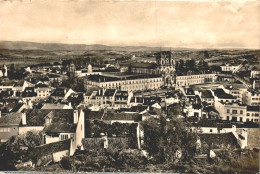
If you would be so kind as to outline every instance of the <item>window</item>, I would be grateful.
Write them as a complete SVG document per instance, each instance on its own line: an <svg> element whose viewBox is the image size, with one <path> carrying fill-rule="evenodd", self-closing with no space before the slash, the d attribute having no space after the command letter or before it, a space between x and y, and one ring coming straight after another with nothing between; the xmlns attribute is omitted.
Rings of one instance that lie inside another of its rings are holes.
<svg viewBox="0 0 260 174"><path fill-rule="evenodd" d="M230 109L227 109L227 113L230 113Z"/></svg>
<svg viewBox="0 0 260 174"><path fill-rule="evenodd" d="M11 130L11 128L0 128L0 132L10 132Z"/></svg>
<svg viewBox="0 0 260 174"><path fill-rule="evenodd" d="M61 140L65 140L68 139L68 135L61 135Z"/></svg>
<svg viewBox="0 0 260 174"><path fill-rule="evenodd" d="M212 129L210 129L210 132L212 132Z"/></svg>
<svg viewBox="0 0 260 174"><path fill-rule="evenodd" d="M250 113L247 113L247 116L250 116Z"/></svg>
<svg viewBox="0 0 260 174"><path fill-rule="evenodd" d="M240 114L243 114L243 110L240 110Z"/></svg>
<svg viewBox="0 0 260 174"><path fill-rule="evenodd" d="M229 120L229 116L227 116L227 120Z"/></svg>
<svg viewBox="0 0 260 174"><path fill-rule="evenodd" d="M237 114L237 110L232 110L232 114Z"/></svg>
<svg viewBox="0 0 260 174"><path fill-rule="evenodd" d="M240 122L244 121L243 120L241 116L240 118Z"/></svg>
<svg viewBox="0 0 260 174"><path fill-rule="evenodd" d="M258 117L260 115L257 113L255 113L255 117Z"/></svg>

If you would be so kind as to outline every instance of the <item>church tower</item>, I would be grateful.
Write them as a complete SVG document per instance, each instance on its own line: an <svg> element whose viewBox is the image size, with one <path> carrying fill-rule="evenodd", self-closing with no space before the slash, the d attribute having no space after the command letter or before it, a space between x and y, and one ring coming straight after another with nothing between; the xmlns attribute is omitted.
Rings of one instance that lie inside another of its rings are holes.
<svg viewBox="0 0 260 174"><path fill-rule="evenodd" d="M173 56L171 51L162 51L157 55L156 60L158 73L163 75L164 81L164 85L167 86L174 86L175 82L175 60Z"/></svg>

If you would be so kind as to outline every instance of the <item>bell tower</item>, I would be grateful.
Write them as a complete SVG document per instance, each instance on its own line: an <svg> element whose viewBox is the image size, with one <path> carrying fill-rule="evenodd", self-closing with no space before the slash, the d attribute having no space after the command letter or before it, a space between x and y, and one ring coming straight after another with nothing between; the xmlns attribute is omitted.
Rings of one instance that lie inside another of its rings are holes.
<svg viewBox="0 0 260 174"><path fill-rule="evenodd" d="M164 86L174 86L175 82L175 58L173 56L171 51L162 51L157 55L156 60L157 66L159 71L162 75L164 79Z"/></svg>

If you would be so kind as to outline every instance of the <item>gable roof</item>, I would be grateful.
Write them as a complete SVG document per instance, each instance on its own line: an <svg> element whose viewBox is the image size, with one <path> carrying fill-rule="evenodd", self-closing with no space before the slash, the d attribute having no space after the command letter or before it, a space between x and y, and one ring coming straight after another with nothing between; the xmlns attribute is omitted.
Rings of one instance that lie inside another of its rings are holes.
<svg viewBox="0 0 260 174"><path fill-rule="evenodd" d="M126 120L139 121L140 119L140 115L136 113L108 113L104 114L102 121L103 120Z"/></svg>
<svg viewBox="0 0 260 174"><path fill-rule="evenodd" d="M215 91L214 89L214 93L218 98L229 99L236 99L233 95L229 94L226 93L223 89L219 88L218 87Z"/></svg>
<svg viewBox="0 0 260 174"><path fill-rule="evenodd" d="M229 146L233 147L235 148L240 147L235 136L234 137L233 133L223 133L221 134L199 134L200 139L202 143L206 143L209 147L214 148L220 148L221 146L227 148Z"/></svg>
<svg viewBox="0 0 260 174"><path fill-rule="evenodd" d="M85 119L90 120L101 120L102 116L103 116L104 112L103 110L99 111L92 111L88 109L88 110L85 111Z"/></svg>
<svg viewBox="0 0 260 174"><path fill-rule="evenodd" d="M28 156L26 158L29 160L33 159L36 162L43 157L48 155L52 155L54 153L66 150L70 150L71 139L67 139L67 140L60 141L43 145L39 146L36 147L30 150L29 151Z"/></svg>
<svg viewBox="0 0 260 174"><path fill-rule="evenodd" d="M116 90L117 89L107 89L104 94L104 96L113 96L115 94Z"/></svg>
<svg viewBox="0 0 260 174"><path fill-rule="evenodd" d="M19 125L21 121L22 115L22 113L10 113L6 115L2 115L0 119L0 126L4 126L15 125Z"/></svg>
<svg viewBox="0 0 260 174"><path fill-rule="evenodd" d="M53 115L52 122L50 125L44 128L46 132L52 133L65 132L75 132L76 127L76 123L75 125L73 119L74 110L72 109L29 109L31 110L27 110L26 120L27 126L44 126L45 124L45 118L51 111Z"/></svg>
<svg viewBox="0 0 260 174"><path fill-rule="evenodd" d="M69 105L63 104L57 104L49 103L45 103L42 107L41 109L72 109L72 107L67 106Z"/></svg>
<svg viewBox="0 0 260 174"><path fill-rule="evenodd" d="M211 91L209 90L200 90L201 94L201 97L204 98L214 98L214 96L213 96Z"/></svg>

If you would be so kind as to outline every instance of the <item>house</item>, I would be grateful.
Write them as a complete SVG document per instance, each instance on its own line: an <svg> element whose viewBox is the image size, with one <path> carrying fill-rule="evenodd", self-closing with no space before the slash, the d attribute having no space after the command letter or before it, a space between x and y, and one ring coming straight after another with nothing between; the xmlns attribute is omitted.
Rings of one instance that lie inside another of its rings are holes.
<svg viewBox="0 0 260 174"><path fill-rule="evenodd" d="M233 95L226 93L222 88L218 88L212 91L214 96L214 101L217 102L215 101L221 102L232 103L237 102L236 96L235 98Z"/></svg>
<svg viewBox="0 0 260 174"><path fill-rule="evenodd" d="M219 112L219 116L224 120L230 120L235 122L239 121L242 122L246 122L246 114L247 106L242 104L236 103L227 103L223 102L215 101L214 108Z"/></svg>
<svg viewBox="0 0 260 174"><path fill-rule="evenodd" d="M247 123L249 121L259 123L260 121L260 117L259 119L260 113L260 106L247 106L246 113L246 119Z"/></svg>
<svg viewBox="0 0 260 174"><path fill-rule="evenodd" d="M106 89L94 88L90 88L84 95L84 103L86 103L86 105L97 105L101 107L101 108L108 107L113 107L115 102L116 89Z"/></svg>
<svg viewBox="0 0 260 174"><path fill-rule="evenodd" d="M218 119L219 117L219 112L213 107L215 106L207 106L203 108L202 113L202 118L213 119Z"/></svg>
<svg viewBox="0 0 260 174"><path fill-rule="evenodd" d="M37 94L37 97L41 99L46 99L50 96L52 92L52 88L49 86L45 84L39 83L41 84L36 84L35 86L35 90Z"/></svg>
<svg viewBox="0 0 260 174"><path fill-rule="evenodd" d="M260 103L260 93L257 92L252 90L248 90L246 93L246 104L251 106L252 105L258 105L259 107Z"/></svg>
<svg viewBox="0 0 260 174"><path fill-rule="evenodd" d="M245 104L245 100L247 89L243 84L236 83L232 83L232 84L225 87L226 90L227 88L228 93L234 96L240 104Z"/></svg>
<svg viewBox="0 0 260 174"><path fill-rule="evenodd" d="M62 101L67 100L67 99L72 93L76 93L71 89L67 88L65 88L59 87L61 88L57 88L50 96L52 100L53 99L55 101Z"/></svg>
<svg viewBox="0 0 260 174"><path fill-rule="evenodd" d="M39 100L37 96L37 94L34 87L26 87L22 93L22 100L25 102L29 101L27 100L33 101L37 101Z"/></svg>
<svg viewBox="0 0 260 174"><path fill-rule="evenodd" d="M36 131L40 131L44 130L45 133L44 144L55 142L71 138L73 143L72 144L74 150L79 146L81 146L81 141L84 136L84 124L85 116L83 110L61 109L34 109L30 110L26 110L26 111L22 118L22 123L19 128L19 134L23 134L29 131L35 130Z"/></svg>
<svg viewBox="0 0 260 174"><path fill-rule="evenodd" d="M209 90L199 90L199 95L201 99L201 101L206 103L212 106L214 105L214 97L211 91Z"/></svg>
<svg viewBox="0 0 260 174"><path fill-rule="evenodd" d="M133 92L129 91L131 92L125 91L116 91L115 98L115 103L113 108L119 109L122 108L128 108L130 107L130 103L131 99L133 96Z"/></svg>
<svg viewBox="0 0 260 174"><path fill-rule="evenodd" d="M202 105L200 104L190 104L188 103L183 110L184 113L186 113L186 116L189 117L194 117L192 116L200 118L202 117Z"/></svg>
<svg viewBox="0 0 260 174"><path fill-rule="evenodd" d="M10 113L5 115L1 115L1 110L0 113L0 142L5 142L12 136L18 135L19 133L19 127L22 117L22 113Z"/></svg>

